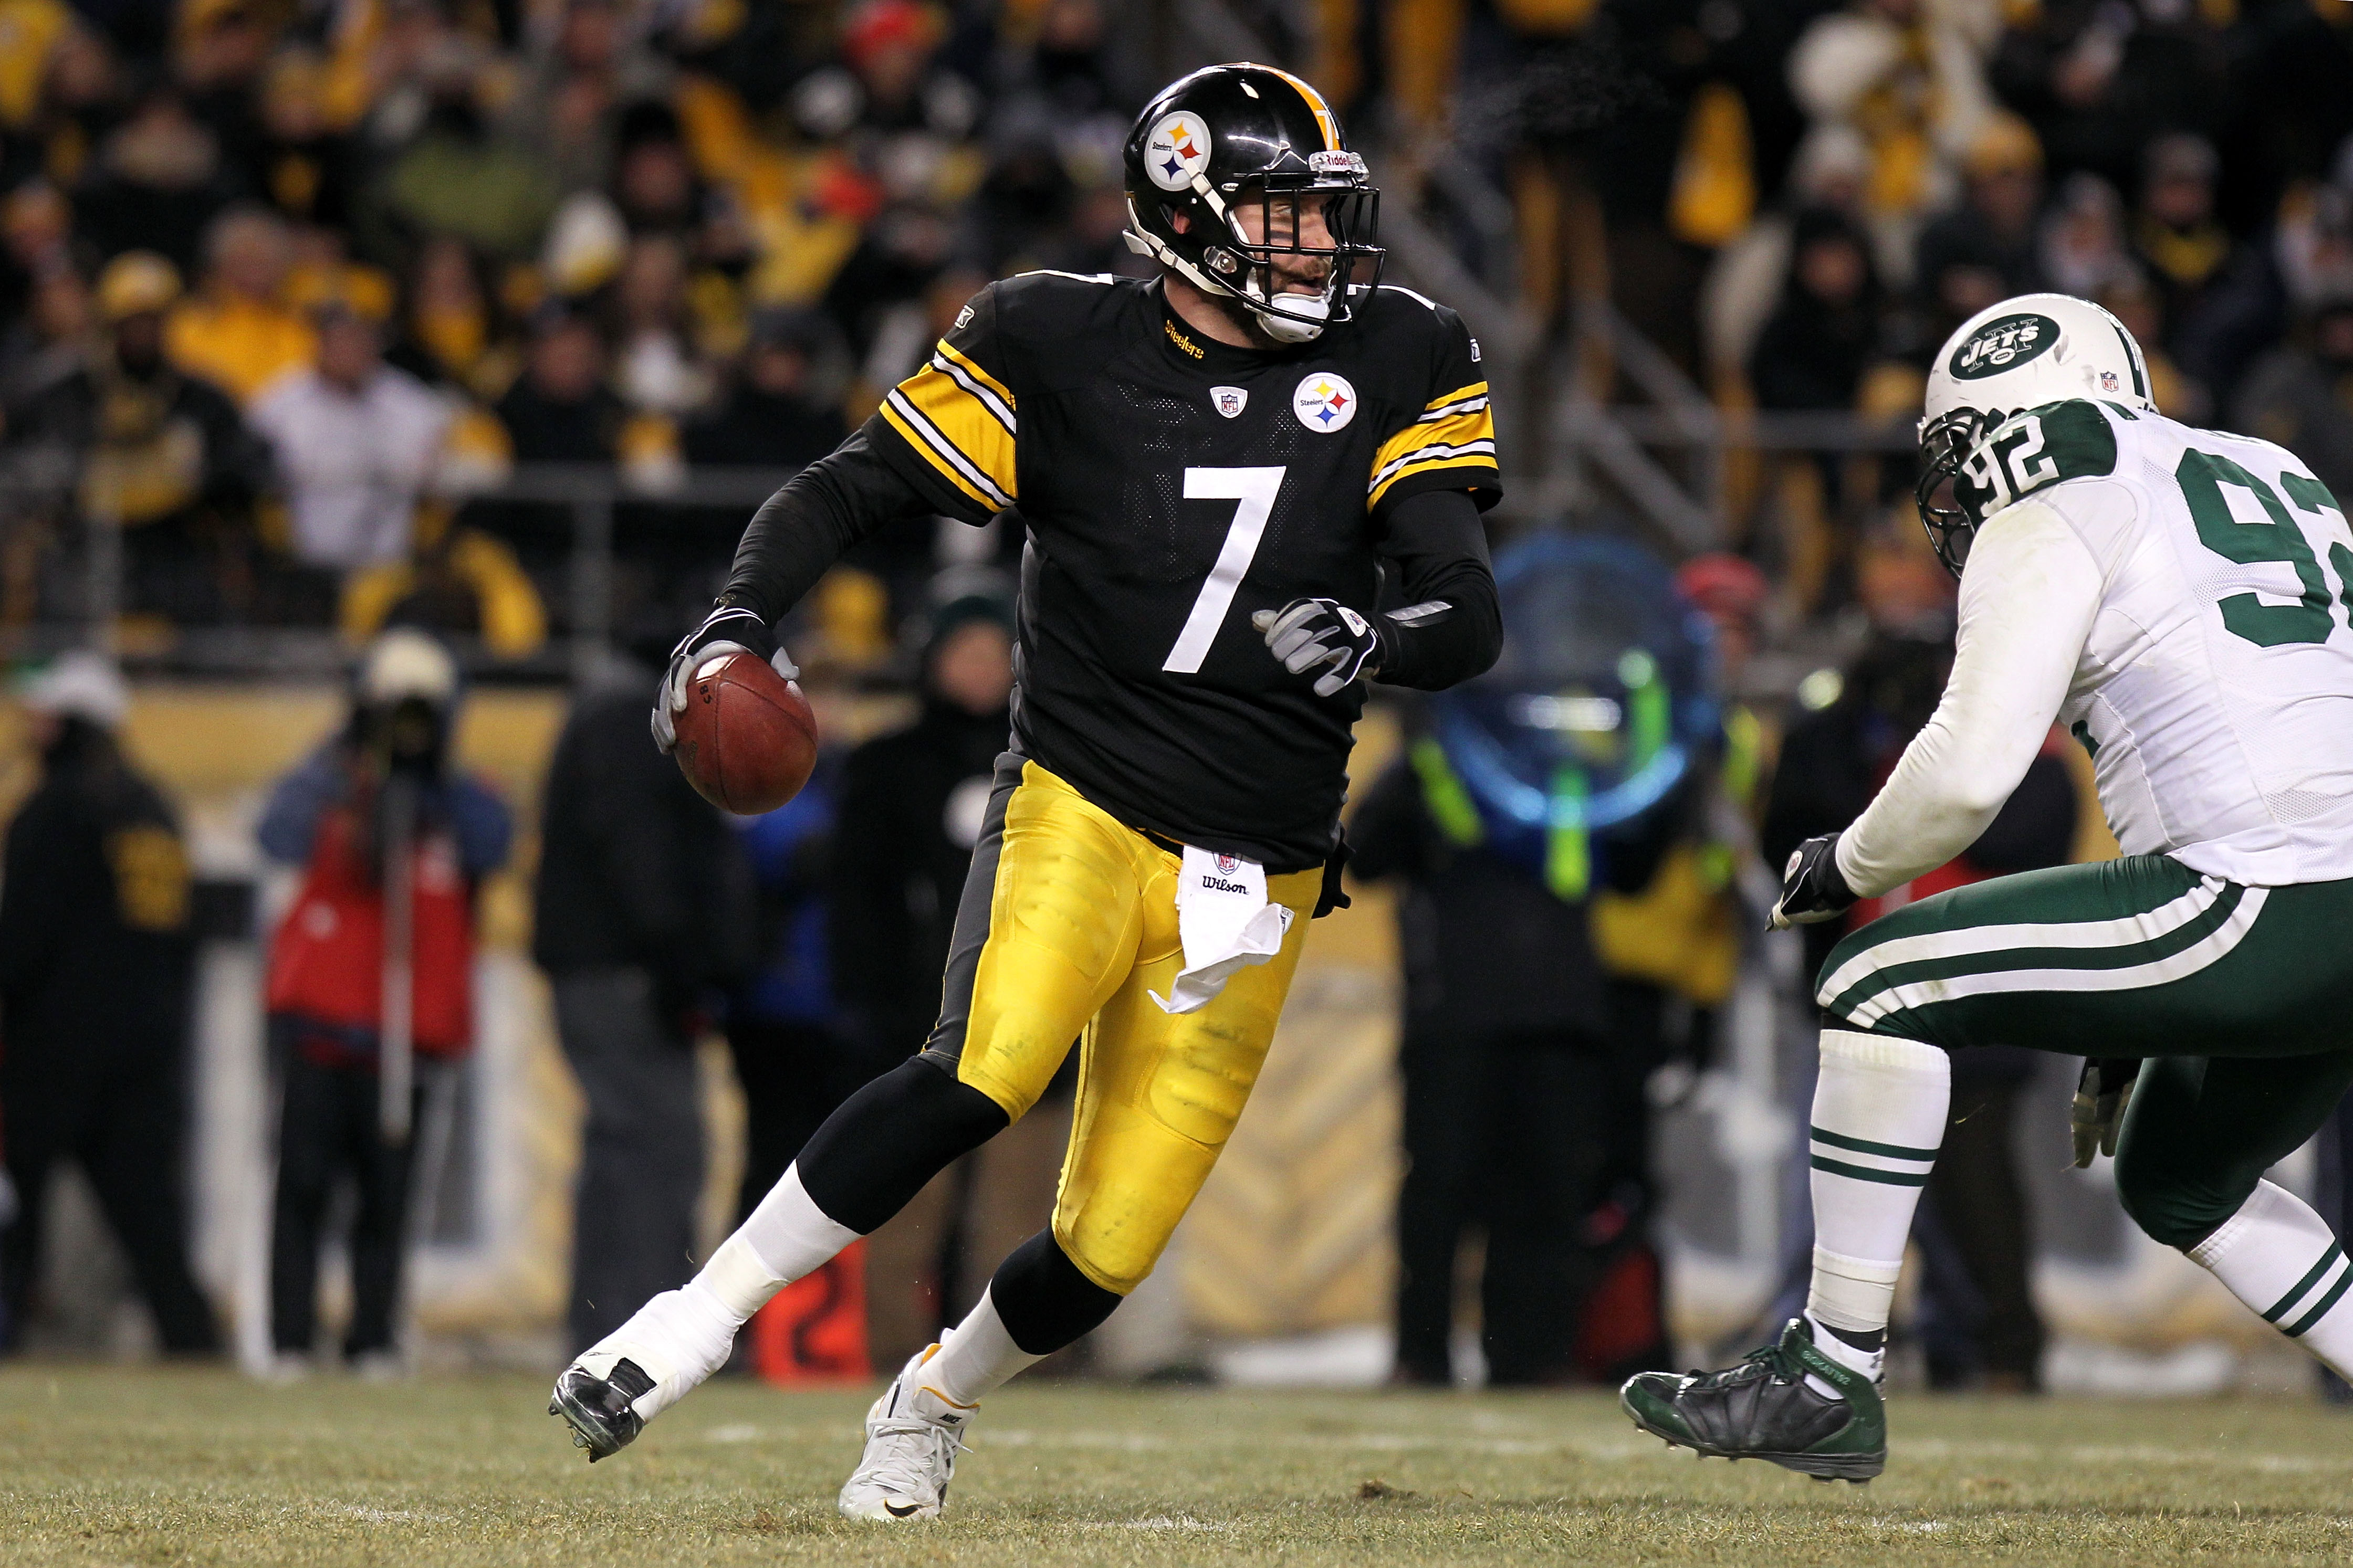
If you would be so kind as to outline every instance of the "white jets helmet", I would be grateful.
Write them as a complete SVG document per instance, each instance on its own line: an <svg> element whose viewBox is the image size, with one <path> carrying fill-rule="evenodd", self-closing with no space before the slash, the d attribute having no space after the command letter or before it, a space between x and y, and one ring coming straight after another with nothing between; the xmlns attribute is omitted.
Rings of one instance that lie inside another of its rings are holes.
<svg viewBox="0 0 2353 1568"><path fill-rule="evenodd" d="M2090 398L2155 415L2146 362L2138 345L2117 318L2095 303L2057 293L2034 293L2006 300L1978 313L1953 333L1939 351L1928 375L1923 418L1918 426L1922 468L1916 493L1921 516L1940 558L1957 576L1966 557L1976 522L1950 500L1948 485L1977 446L2010 415L2063 400Z"/></svg>

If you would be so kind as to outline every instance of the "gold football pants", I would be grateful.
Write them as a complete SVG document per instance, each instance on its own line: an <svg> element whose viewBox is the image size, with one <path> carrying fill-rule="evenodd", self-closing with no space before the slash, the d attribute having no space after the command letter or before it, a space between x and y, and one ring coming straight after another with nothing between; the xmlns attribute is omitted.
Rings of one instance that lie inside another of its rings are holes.
<svg viewBox="0 0 2353 1568"><path fill-rule="evenodd" d="M1071 1133L1051 1224L1058 1244L1087 1278L1113 1293L1129 1293L1148 1275L1230 1134L1263 1063L1320 889L1320 868L1268 878L1268 896L1296 914L1278 955L1236 973L1215 999L1190 1014L1166 1014L1146 993L1170 994L1183 962L1175 897L1182 860L1092 804L1036 762L1003 757L955 925L941 1015L925 1051L1018 1120L1039 1100L1076 1039L1082 1054Z"/></svg>

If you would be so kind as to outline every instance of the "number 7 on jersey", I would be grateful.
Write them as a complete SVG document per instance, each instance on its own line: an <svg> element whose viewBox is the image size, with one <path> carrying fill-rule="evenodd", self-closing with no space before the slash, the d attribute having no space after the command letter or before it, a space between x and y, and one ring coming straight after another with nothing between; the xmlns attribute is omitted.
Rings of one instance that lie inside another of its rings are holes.
<svg viewBox="0 0 2353 1568"><path fill-rule="evenodd" d="M1249 468L1187 468L1183 474L1183 497L1187 500L1232 500L1239 503L1220 551L1163 667L1164 672L1195 674L1199 670L1259 547L1286 470L1285 466Z"/></svg>

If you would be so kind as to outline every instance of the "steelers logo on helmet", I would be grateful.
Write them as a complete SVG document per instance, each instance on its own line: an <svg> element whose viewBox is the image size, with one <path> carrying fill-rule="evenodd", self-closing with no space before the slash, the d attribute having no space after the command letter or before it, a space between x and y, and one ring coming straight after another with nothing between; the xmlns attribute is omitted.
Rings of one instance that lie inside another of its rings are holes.
<svg viewBox="0 0 2353 1568"><path fill-rule="evenodd" d="M1293 403L1295 415L1308 429L1332 434L1345 428L1356 416L1357 401L1354 386L1345 377L1329 372L1314 372L1305 376L1295 389Z"/></svg>
<svg viewBox="0 0 2353 1568"><path fill-rule="evenodd" d="M1207 124L1200 116L1188 110L1179 110L1164 116L1151 127L1146 139L1144 161L1148 176L1160 189L1174 192L1188 189L1194 177L1208 166L1211 142Z"/></svg>
<svg viewBox="0 0 2353 1568"><path fill-rule="evenodd" d="M1953 353L1947 367L1952 376L1963 381L1982 379L2018 367L2049 351L2060 339L2058 323L2040 313L2027 312L2000 318L1985 324Z"/></svg>

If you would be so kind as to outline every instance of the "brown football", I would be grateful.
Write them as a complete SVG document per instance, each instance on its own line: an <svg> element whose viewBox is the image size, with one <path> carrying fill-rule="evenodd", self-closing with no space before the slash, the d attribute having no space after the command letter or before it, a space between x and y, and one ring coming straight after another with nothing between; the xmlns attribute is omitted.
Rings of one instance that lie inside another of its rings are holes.
<svg viewBox="0 0 2353 1568"><path fill-rule="evenodd" d="M744 652L712 658L695 668L689 681L687 707L674 715L675 757L683 773L702 796L728 812L754 816L778 808L797 795L811 775L818 747L813 711L797 684L783 678L769 663Z"/></svg>

